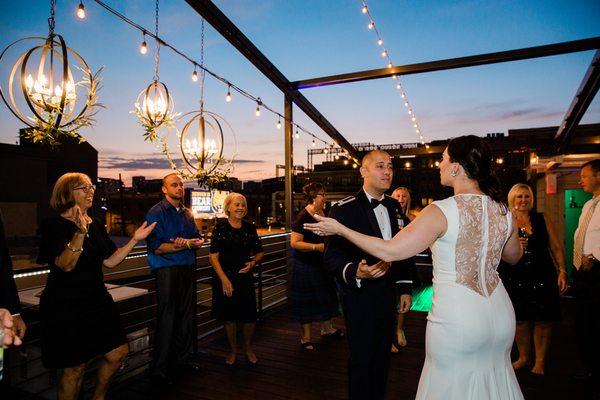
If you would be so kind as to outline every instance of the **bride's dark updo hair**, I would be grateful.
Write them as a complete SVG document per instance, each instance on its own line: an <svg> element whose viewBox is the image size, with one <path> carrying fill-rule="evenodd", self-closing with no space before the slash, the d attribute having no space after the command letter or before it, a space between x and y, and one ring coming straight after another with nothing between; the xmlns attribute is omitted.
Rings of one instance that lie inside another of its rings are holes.
<svg viewBox="0 0 600 400"><path fill-rule="evenodd" d="M471 179L476 180L481 191L492 198L496 202L506 205L499 181L494 170L493 156L490 146L482 138L472 135L468 135L451 139L448 144L447 151L451 162L458 162L463 168L467 176Z"/></svg>

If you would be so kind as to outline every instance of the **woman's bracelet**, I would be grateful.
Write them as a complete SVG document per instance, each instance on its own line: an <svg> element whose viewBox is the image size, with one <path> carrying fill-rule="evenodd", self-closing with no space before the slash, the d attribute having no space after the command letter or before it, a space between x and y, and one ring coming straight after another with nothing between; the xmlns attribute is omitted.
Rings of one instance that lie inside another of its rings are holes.
<svg viewBox="0 0 600 400"><path fill-rule="evenodd" d="M72 247L70 242L68 242L66 246L71 252L76 253L81 253L83 251L83 247L79 248L81 249L76 249Z"/></svg>
<svg viewBox="0 0 600 400"><path fill-rule="evenodd" d="M189 240L186 240L186 245L187 249L191 249L190 243Z"/></svg>

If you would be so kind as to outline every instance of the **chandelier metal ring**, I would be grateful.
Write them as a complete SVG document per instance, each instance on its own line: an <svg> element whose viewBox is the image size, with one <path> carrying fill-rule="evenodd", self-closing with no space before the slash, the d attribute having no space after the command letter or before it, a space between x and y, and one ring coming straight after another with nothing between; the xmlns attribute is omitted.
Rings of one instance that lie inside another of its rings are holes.
<svg viewBox="0 0 600 400"><path fill-rule="evenodd" d="M89 67L83 58L75 51L67 46L62 36L58 34L52 34L47 37L33 36L19 39L8 46L0 54L0 63L9 50L22 41L31 40L43 40L44 44L33 47L21 55L12 67L9 79L8 92L4 91L0 84L0 97L12 113L20 120L31 128L38 128L40 124L35 124L36 120L56 131L70 125L84 114L92 100L95 89L95 81ZM80 64L80 69L89 83L87 98L82 108L74 118L76 98L76 86L69 63L69 52ZM34 118L26 116L17 103L15 96L15 76L20 69L20 89L27 106L33 114ZM27 75L27 67L31 58L37 51L41 51L37 74L38 80L33 80L31 74ZM54 75L53 66L55 58L59 59L62 65L60 84L53 88L54 82ZM47 63L47 56L50 57L48 77L44 73Z"/></svg>

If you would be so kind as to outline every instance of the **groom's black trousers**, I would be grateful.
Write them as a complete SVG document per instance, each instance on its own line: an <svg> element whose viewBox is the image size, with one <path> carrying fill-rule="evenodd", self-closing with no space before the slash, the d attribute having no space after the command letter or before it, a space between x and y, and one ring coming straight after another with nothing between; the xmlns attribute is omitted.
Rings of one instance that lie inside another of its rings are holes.
<svg viewBox="0 0 600 400"><path fill-rule="evenodd" d="M344 314L350 351L350 357L348 366L349 388L350 400L375 400L384 399L386 388L390 358L390 350L394 335L395 311L392 291L390 291L391 301L375 304L373 297L362 293L345 293L343 297ZM377 296L380 300L382 296Z"/></svg>

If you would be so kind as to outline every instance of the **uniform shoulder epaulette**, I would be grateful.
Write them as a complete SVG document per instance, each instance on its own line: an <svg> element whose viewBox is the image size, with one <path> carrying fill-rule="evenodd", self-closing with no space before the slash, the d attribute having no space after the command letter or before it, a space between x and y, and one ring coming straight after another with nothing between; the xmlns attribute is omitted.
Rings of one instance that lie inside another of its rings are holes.
<svg viewBox="0 0 600 400"><path fill-rule="evenodd" d="M342 206L355 200L357 198L354 196L349 196L345 198L336 203L338 206Z"/></svg>

